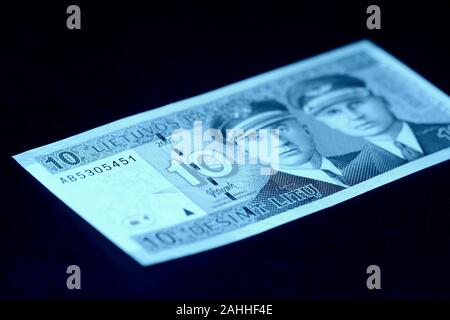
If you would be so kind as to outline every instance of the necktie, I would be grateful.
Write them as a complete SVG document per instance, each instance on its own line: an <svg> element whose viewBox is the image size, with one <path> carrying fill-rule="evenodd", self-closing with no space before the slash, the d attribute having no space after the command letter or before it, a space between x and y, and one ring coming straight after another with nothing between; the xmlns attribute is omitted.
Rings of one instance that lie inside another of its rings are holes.
<svg viewBox="0 0 450 320"><path fill-rule="evenodd" d="M322 171L328 175L328 176L337 181L338 181L343 184L347 186L349 185L349 184L345 178L344 176L340 175L335 173L330 170L326 169L322 169Z"/></svg>
<svg viewBox="0 0 450 320"><path fill-rule="evenodd" d="M401 152L403 156L408 162L416 160L422 157L423 155L422 153L411 148L400 142L396 141L395 140L394 144Z"/></svg>

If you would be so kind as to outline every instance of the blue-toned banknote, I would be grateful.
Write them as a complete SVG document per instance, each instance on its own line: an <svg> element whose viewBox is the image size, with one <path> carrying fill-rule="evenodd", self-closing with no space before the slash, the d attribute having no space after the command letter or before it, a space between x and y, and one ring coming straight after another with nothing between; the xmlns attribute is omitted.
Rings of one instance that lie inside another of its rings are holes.
<svg viewBox="0 0 450 320"><path fill-rule="evenodd" d="M62 201L143 266L150 265L214 248L251 236L328 207L450 158L450 100L448 96L396 59L369 41L361 41L303 61L188 99L122 119L63 140L13 156L22 166Z"/></svg>

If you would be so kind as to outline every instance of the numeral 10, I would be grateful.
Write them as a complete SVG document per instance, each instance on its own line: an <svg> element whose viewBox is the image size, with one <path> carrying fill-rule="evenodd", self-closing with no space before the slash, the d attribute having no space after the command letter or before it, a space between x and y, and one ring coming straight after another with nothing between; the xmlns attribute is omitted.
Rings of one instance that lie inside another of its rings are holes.
<svg viewBox="0 0 450 320"><path fill-rule="evenodd" d="M59 152L57 156L59 158L55 159L55 158L51 156L48 156L46 160L43 162L47 163L51 163L56 169L60 170L64 168L61 164L62 163L73 166L79 164L81 160L80 159L75 153L68 151L61 151L63 152Z"/></svg>
<svg viewBox="0 0 450 320"><path fill-rule="evenodd" d="M207 150L199 150L195 151L188 156L188 160L195 169L191 169L191 167L184 166L176 160L170 160L170 166L166 169L172 173L177 173L192 185L198 185L203 183L203 181L199 179L197 175L193 174L196 172L204 176L211 178L219 177L223 177L231 173L233 169L233 165L229 159L222 154L214 150ZM221 165L221 170L212 170L208 166L197 159L202 159L205 155L213 158L218 161Z"/></svg>

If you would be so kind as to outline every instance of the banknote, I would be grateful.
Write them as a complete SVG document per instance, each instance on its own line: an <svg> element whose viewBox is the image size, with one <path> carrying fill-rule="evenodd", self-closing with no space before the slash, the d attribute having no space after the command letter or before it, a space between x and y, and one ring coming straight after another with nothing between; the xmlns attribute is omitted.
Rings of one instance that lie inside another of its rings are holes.
<svg viewBox="0 0 450 320"><path fill-rule="evenodd" d="M252 236L347 200L450 158L450 100L448 96L401 62L370 41L363 40L201 95L128 117L79 134L14 156L15 160L63 202L140 264L146 266L204 251Z"/></svg>

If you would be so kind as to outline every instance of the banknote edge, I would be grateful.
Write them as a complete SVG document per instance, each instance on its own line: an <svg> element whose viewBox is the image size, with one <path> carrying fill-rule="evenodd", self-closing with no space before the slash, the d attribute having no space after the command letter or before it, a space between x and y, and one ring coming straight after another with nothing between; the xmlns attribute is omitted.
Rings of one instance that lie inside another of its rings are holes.
<svg viewBox="0 0 450 320"><path fill-rule="evenodd" d="M20 164L25 167L36 162L35 157L43 154L52 152L52 148L56 150L78 144L109 132L124 129L134 124L154 119L178 112L228 96L253 87L263 83L268 80L272 80L286 76L309 63L320 63L339 55L344 55L360 49L370 49L377 48L382 50L384 54L391 55L380 48L368 39L363 39L306 58L244 79L238 81L188 98L173 102L145 111L122 118L73 135L17 154L12 157ZM141 117L144 118L139 121L134 121ZM400 60L396 62L403 64Z"/></svg>
<svg viewBox="0 0 450 320"><path fill-rule="evenodd" d="M331 207L344 202L361 195L420 171L444 162L450 160L450 147L435 153L427 156L414 162L406 164L367 180L357 185L311 203L282 213L229 232L220 236L214 237L184 245L184 252L171 254L168 249L161 259L156 258L152 259L148 259L148 254L135 252L133 257L141 266L146 267L165 262L189 256L194 254L206 252L213 249L230 244L258 235L309 215L320 212ZM290 218L287 216L297 212L297 216ZM182 251L178 246L174 251ZM225 240L221 238L234 238L231 240ZM303 213L299 214L300 211L304 211Z"/></svg>

